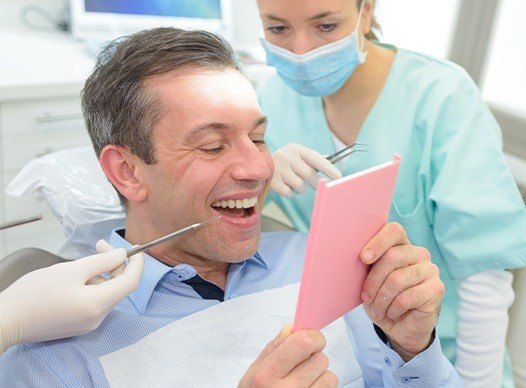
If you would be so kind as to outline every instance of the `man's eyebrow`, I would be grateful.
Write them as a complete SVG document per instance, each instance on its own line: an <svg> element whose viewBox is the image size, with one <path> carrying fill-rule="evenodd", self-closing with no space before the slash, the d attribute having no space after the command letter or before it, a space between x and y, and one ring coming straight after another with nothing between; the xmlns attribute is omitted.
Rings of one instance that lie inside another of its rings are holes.
<svg viewBox="0 0 526 388"><path fill-rule="evenodd" d="M183 140L187 141L205 131L209 130L213 131L218 132L224 131L232 128L232 126L226 123L218 122L212 122L208 123L202 124L193 128L187 133L184 136Z"/></svg>
<svg viewBox="0 0 526 388"><path fill-rule="evenodd" d="M184 136L183 140L186 141L191 140L191 138L199 134L208 130L219 132L230 130L234 127L229 124L221 122L211 122L209 123L202 124L193 128ZM253 127L250 129L253 130L262 125L267 123L267 116L262 116L255 121Z"/></svg>

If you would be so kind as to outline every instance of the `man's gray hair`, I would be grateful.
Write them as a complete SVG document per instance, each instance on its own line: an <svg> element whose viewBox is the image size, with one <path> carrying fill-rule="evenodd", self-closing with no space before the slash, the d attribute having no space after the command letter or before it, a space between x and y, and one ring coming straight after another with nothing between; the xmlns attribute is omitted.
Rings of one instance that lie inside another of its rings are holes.
<svg viewBox="0 0 526 388"><path fill-rule="evenodd" d="M190 31L173 28L157 28L140 32L114 41L107 45L98 56L94 70L87 80L82 93L82 107L85 123L98 157L102 150L108 144L124 146L148 164L155 164L155 156L151 138L152 128L162 113L162 105L157 101L156 96L145 87L145 80L150 77L167 73L188 66L194 66L221 70L232 69L240 70L237 59L230 45L221 37L205 31Z"/></svg>

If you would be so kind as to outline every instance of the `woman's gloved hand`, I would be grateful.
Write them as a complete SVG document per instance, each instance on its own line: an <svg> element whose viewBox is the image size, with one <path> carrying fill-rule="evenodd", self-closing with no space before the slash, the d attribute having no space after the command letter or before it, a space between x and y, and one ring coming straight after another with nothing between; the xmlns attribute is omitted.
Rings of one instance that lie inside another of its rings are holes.
<svg viewBox="0 0 526 388"><path fill-rule="evenodd" d="M316 189L318 180L321 178L319 172L334 180L342 177L341 172L322 155L318 152L296 143L290 143L271 154L274 160L275 168L274 174L271 183L271 189L280 195L286 197L291 197L294 193L303 194L306 189L305 181L314 189Z"/></svg>
<svg viewBox="0 0 526 388"><path fill-rule="evenodd" d="M143 269L143 253L132 256L125 267L126 252L123 248L115 249L102 240L97 243L98 254L66 263L62 263L28 273L22 277L0 294L0 354L10 346L18 343L56 339L87 333L97 328L110 310L123 298L133 291L138 285ZM110 272L110 279L105 279L99 276L106 272Z"/></svg>

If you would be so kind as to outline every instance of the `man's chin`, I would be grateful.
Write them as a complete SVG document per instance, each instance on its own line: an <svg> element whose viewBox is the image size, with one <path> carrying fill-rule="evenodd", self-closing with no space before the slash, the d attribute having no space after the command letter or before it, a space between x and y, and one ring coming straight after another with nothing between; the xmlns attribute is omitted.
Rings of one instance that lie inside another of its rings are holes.
<svg viewBox="0 0 526 388"><path fill-rule="evenodd" d="M244 241L240 243L229 246L224 246L224 249L220 249L218 253L224 260L220 260L222 261L232 263L237 263L245 260L253 256L257 251L259 243L259 237L256 241Z"/></svg>

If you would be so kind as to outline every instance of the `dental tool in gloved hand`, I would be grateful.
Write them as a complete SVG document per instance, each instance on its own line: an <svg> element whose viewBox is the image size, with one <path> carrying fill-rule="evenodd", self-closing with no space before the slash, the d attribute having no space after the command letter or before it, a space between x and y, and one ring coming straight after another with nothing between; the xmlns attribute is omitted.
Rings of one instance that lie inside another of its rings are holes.
<svg viewBox="0 0 526 388"><path fill-rule="evenodd" d="M369 144L360 142L356 142L351 145L342 149L339 151L326 157L326 159L330 161L333 165L334 164L349 156L355 152L366 152L369 150L367 149L368 145ZM364 148L359 148L360 146Z"/></svg>
<svg viewBox="0 0 526 388"><path fill-rule="evenodd" d="M135 246L127 252L127 257L130 257L151 247L168 241L172 239L180 236L186 233L197 229L208 223L219 220L223 216L219 215L220 216L206 220L202 222L193 224L163 236L141 245Z"/></svg>
<svg viewBox="0 0 526 388"><path fill-rule="evenodd" d="M318 181L322 178L319 173L324 174L328 179L335 180L341 178L342 174L334 164L335 163L356 152L363 151L367 151L365 143L356 143L337 152L327 157L324 156L317 151L295 143L289 143L272 154L275 166L274 174L271 181L271 190L284 197L291 197L295 194L305 194L307 183L312 189L316 189Z"/></svg>

